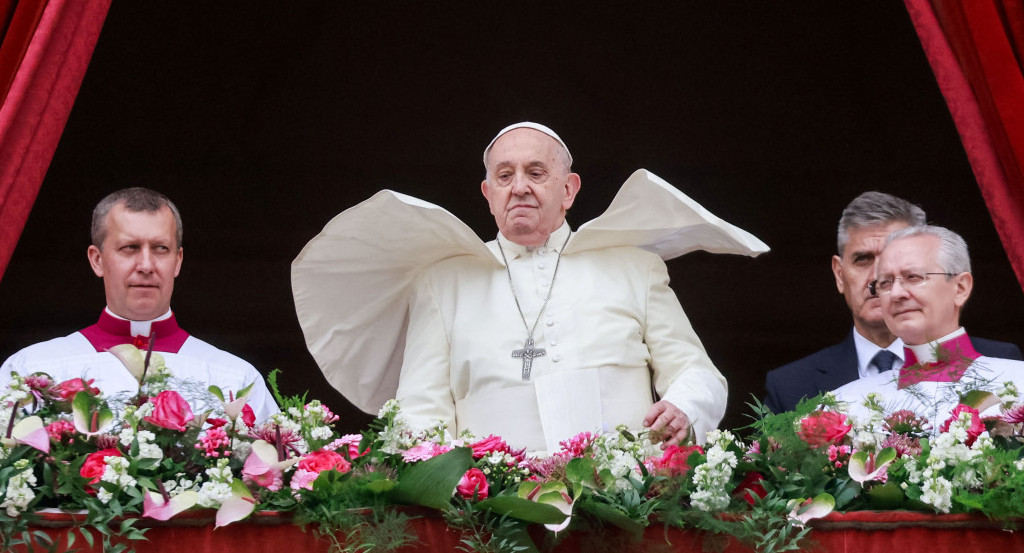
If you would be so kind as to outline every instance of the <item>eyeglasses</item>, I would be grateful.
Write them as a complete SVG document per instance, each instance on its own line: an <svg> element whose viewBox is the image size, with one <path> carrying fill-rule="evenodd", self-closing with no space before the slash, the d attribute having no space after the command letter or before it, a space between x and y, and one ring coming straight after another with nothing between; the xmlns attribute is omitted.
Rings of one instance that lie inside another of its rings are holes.
<svg viewBox="0 0 1024 553"><path fill-rule="evenodd" d="M900 277L889 277L875 280L868 284L868 290L872 295L883 294L887 294L891 292L896 281L902 281L903 287L919 287L924 285L927 281L929 275L934 275L955 276L957 273L941 272L928 272L924 273L910 273Z"/></svg>

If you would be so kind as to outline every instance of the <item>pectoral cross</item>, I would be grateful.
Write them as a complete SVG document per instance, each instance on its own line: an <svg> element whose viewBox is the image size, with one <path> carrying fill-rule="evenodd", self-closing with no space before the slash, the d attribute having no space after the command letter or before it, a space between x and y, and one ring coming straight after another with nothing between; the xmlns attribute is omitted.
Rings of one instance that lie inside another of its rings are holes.
<svg viewBox="0 0 1024 553"><path fill-rule="evenodd" d="M534 358L546 355L546 350L542 348L535 348L532 336L527 338L524 348L513 350L512 355L513 358L522 358L522 380L527 382L530 378L532 363Z"/></svg>

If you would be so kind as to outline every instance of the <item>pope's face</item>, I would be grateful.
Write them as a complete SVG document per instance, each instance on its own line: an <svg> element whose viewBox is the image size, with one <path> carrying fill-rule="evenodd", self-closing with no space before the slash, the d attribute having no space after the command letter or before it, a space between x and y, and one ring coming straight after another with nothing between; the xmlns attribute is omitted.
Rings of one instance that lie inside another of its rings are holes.
<svg viewBox="0 0 1024 553"><path fill-rule="evenodd" d="M166 313L170 305L174 281L180 270L183 252L176 242L176 224L172 213L166 205L156 212L133 212L126 210L122 204L117 204L109 211L105 222L107 232L101 248L91 245L88 249L88 257L95 274L103 279L108 309L117 315L130 320L151 320Z"/></svg>
<svg viewBox="0 0 1024 553"><path fill-rule="evenodd" d="M909 345L921 345L938 339L959 328L959 311L969 296L972 285L972 275L967 273L949 277L939 274L926 274L945 272L938 262L940 238L929 235L918 235L896 240L886 246L879 258L878 279L896 279L890 292L880 294L885 322L891 331ZM906 287L903 278L911 274L924 276L923 285Z"/></svg>
<svg viewBox="0 0 1024 553"><path fill-rule="evenodd" d="M510 131L498 138L491 148L487 161L488 179L482 182L481 189L502 235L513 242L526 246L542 245L551 233L563 223L566 211L570 208L580 187L579 175L570 172L557 142L550 136L530 128L521 128Z"/></svg>
<svg viewBox="0 0 1024 553"><path fill-rule="evenodd" d="M832 267L838 291L843 295L853 316L855 325L862 335L867 336L874 334L868 329L881 329L885 326L880 299L870 294L867 286L875 277L877 259L884 246L885 239L891 232L907 227L904 222L894 222L884 225L852 228L849 232L849 239L844 248L842 257L833 255Z"/></svg>

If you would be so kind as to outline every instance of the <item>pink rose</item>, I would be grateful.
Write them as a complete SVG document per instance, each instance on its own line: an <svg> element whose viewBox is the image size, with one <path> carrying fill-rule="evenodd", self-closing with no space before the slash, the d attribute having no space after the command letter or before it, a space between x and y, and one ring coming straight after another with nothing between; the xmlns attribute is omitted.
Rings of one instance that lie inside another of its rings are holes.
<svg viewBox="0 0 1024 553"><path fill-rule="evenodd" d="M81 378L73 378L56 385L52 388L52 392L62 400L67 401L73 400L76 394L81 391L85 391L94 396L100 393L100 389L90 386L94 382L94 378L86 381Z"/></svg>
<svg viewBox="0 0 1024 553"><path fill-rule="evenodd" d="M966 412L971 413L971 424L967 431L968 437L964 444L970 447L985 430L985 426L978 410L964 404L959 404L951 411L951 417L944 422L940 428L940 432L947 433L951 424L959 419L961 413Z"/></svg>
<svg viewBox="0 0 1024 553"><path fill-rule="evenodd" d="M704 450L699 446L685 446L671 445L666 448L660 458L654 457L647 459L654 469L663 471L674 476L685 475L690 469L688 461L690 456L694 453L704 454Z"/></svg>
<svg viewBox="0 0 1024 553"><path fill-rule="evenodd" d="M815 448L827 445L839 444L852 428L852 425L847 422L847 417L843 414L830 411L816 411L800 420L799 436L810 446Z"/></svg>
<svg viewBox="0 0 1024 553"><path fill-rule="evenodd" d="M123 457L122 453L115 448L110 448L94 452L88 455L80 470L80 475L91 480L87 484L92 485L98 483L105 471L106 465L104 461L104 457Z"/></svg>
<svg viewBox="0 0 1024 553"><path fill-rule="evenodd" d="M470 499L476 498L485 500L488 496L488 483L485 475L479 468L471 468L464 474L456 488L461 498Z"/></svg>
<svg viewBox="0 0 1024 553"><path fill-rule="evenodd" d="M348 472L351 468L351 464L340 454L334 451L324 450L318 450L308 454L301 459L298 464L298 468L315 473L319 473L325 470L329 470L334 469L340 472Z"/></svg>
<svg viewBox="0 0 1024 553"><path fill-rule="evenodd" d="M143 419L159 427L182 431L186 429L186 424L194 419L190 406L178 392L165 390L150 400L154 407L152 413Z"/></svg>
<svg viewBox="0 0 1024 553"><path fill-rule="evenodd" d="M495 452L510 453L511 450L507 443L498 436L491 435L470 445L472 449L472 455L474 459L479 459L488 454Z"/></svg>

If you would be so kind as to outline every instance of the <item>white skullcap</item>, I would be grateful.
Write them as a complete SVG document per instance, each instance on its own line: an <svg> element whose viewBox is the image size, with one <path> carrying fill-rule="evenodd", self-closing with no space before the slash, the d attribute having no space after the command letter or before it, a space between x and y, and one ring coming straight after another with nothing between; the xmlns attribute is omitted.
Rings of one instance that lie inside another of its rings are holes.
<svg viewBox="0 0 1024 553"><path fill-rule="evenodd" d="M527 128L539 131L553 138L564 148L569 159L569 163L572 164L572 157L568 148L562 140L553 130L546 126L538 123L530 122L521 122L510 125L499 131L484 150L483 159L484 165L486 166L488 155L496 140L508 132L521 128Z"/></svg>

